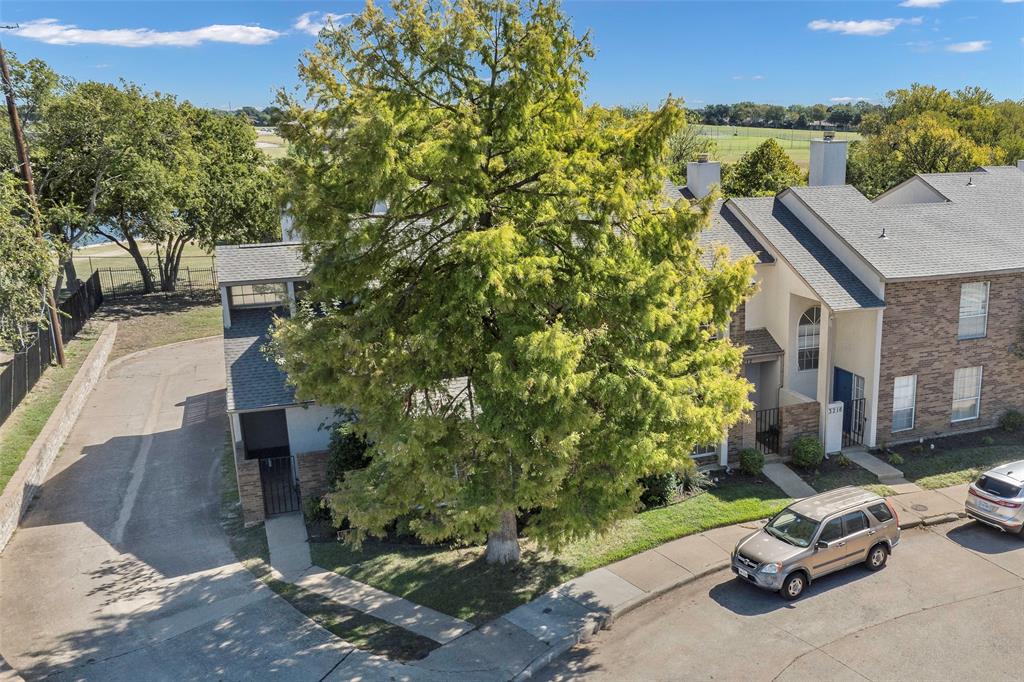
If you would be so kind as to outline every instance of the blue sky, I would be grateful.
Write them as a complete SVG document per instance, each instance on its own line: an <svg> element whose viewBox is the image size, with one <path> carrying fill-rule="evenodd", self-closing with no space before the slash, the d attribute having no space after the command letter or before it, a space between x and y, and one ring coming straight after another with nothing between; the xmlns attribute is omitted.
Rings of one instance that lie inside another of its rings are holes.
<svg viewBox="0 0 1024 682"><path fill-rule="evenodd" d="M685 98L690 106L745 100L783 104L843 101L860 98L879 101L886 90L918 81L953 88L977 84L990 90L999 98L1024 98L1024 0L907 0L843 2L691 2L604 1L565 2L578 33L589 29L598 54L591 64L587 100L608 104L657 103L668 93ZM3 35L3 43L22 58L41 57L61 72L80 80L116 81L122 78L212 107L270 104L276 88L296 83L295 66L303 51L314 45L317 21L326 13L359 12L361 2L249 1L226 2L94 1L0 0L0 23L21 25Z"/></svg>

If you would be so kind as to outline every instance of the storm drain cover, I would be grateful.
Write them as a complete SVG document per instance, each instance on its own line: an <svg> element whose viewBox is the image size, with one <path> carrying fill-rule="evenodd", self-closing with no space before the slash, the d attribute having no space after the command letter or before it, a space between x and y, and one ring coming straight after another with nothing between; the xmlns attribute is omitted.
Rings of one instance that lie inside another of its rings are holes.
<svg viewBox="0 0 1024 682"><path fill-rule="evenodd" d="M913 504L911 507L913 510L921 512L929 510L927 506L922 504Z"/></svg>

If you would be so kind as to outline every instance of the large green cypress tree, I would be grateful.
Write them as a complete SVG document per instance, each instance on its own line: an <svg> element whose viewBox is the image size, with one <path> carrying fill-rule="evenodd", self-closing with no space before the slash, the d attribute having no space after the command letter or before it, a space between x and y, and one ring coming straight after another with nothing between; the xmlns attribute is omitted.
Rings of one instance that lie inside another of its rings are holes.
<svg viewBox="0 0 1024 682"><path fill-rule="evenodd" d="M466 0L440 5L414 0L396 0L389 15L371 3L346 26L328 28L301 65L302 104L291 102L288 200L312 262L312 299L328 303L281 323L275 335L285 368L302 397L353 408L370 443L371 465L346 477L332 497L335 509L351 519L357 540L403 517L422 539L488 540L487 559L503 563L518 561L517 514L531 510L525 532L548 545L589 534L636 510L640 477L686 467L694 444L717 441L748 406L748 383L737 376L742 352L717 335L749 290L754 267L747 261L703 267L695 239L705 223L709 206L668 205L660 196L668 138L684 123L682 107L670 98L658 111L631 119L581 102L590 40L576 35L555 1Z"/></svg>

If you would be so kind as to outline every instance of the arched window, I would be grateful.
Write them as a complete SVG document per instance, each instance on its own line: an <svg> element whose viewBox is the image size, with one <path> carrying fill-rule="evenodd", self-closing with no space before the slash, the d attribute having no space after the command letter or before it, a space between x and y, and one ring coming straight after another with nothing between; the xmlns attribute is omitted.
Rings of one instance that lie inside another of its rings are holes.
<svg viewBox="0 0 1024 682"><path fill-rule="evenodd" d="M798 370L816 370L819 364L820 318L820 307L815 306L807 310L800 318L798 329Z"/></svg>

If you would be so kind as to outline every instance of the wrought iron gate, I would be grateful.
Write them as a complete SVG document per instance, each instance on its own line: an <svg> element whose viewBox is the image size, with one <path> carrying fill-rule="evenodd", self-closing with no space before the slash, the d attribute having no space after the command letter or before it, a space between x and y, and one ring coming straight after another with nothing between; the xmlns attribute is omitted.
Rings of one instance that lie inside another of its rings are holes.
<svg viewBox="0 0 1024 682"><path fill-rule="evenodd" d="M299 490L294 477L292 457L260 458L260 475L266 516L298 511L300 507Z"/></svg>
<svg viewBox="0 0 1024 682"><path fill-rule="evenodd" d="M778 453L779 449L780 435L779 408L771 408L755 411L755 436L758 449L767 454Z"/></svg>

